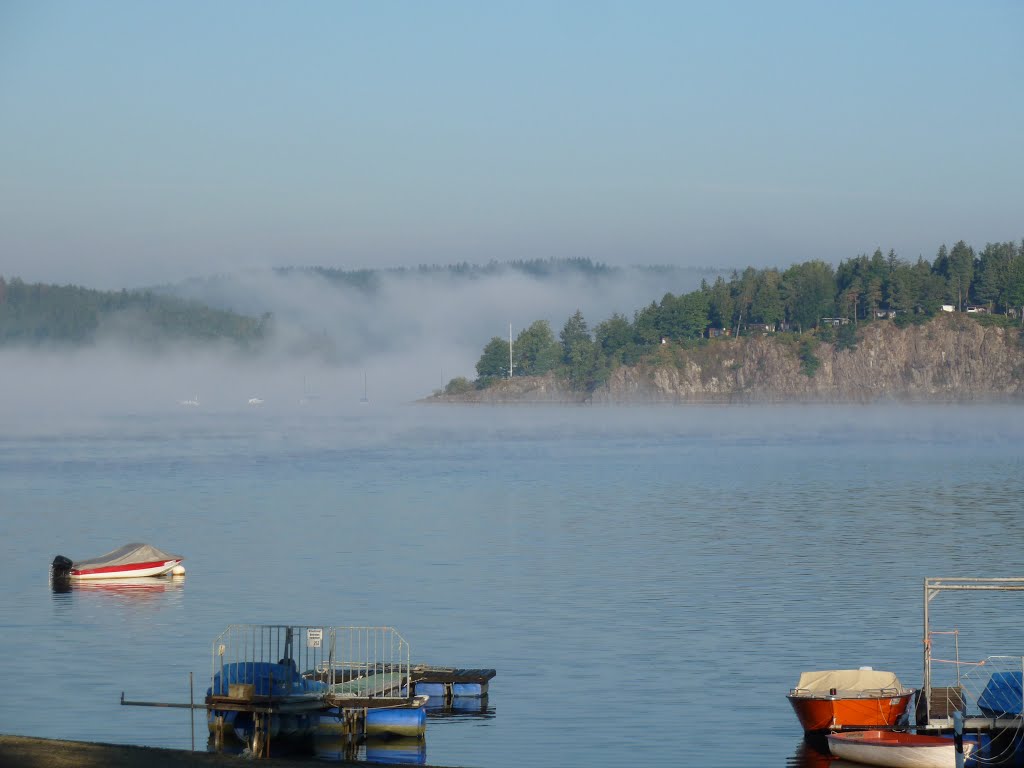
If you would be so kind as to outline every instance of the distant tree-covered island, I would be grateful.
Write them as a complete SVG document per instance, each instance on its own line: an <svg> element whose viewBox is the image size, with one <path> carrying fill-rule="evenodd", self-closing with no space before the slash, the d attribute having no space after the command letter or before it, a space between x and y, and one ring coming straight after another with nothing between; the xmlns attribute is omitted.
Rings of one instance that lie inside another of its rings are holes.
<svg viewBox="0 0 1024 768"><path fill-rule="evenodd" d="M486 344L476 365L477 378L456 377L435 394L435 398L476 400L472 394L517 377L549 377L557 387L579 394L592 393L606 384L617 369L666 360L666 348L695 350L742 337L767 336L794 351L803 374L813 378L820 364L815 349L824 342L839 350L856 348L859 335L868 324L884 320L899 328L927 322L944 312L962 312L984 324L1017 328L1024 319L1024 242L988 243L980 254L961 240L950 249L940 247L934 260L904 261L891 250L886 255L880 250L839 263L838 269L819 259L795 265L784 270L747 268L684 295L665 294L662 299L636 311L632 319L618 313L590 327L580 311L570 316L556 337L548 321L538 319L512 339L495 336ZM676 366L693 358L676 355Z"/></svg>
<svg viewBox="0 0 1024 768"><path fill-rule="evenodd" d="M245 352L267 351L272 340L276 349L294 357L315 356L330 364L343 364L393 347L388 309L365 305L404 286L419 297L434 288L472 292L475 286L487 291L495 280L516 276L539 284L571 281L584 292L590 284L599 292L625 276L676 282L683 280L691 286L702 276L722 274L718 269L669 266L614 267L586 258L520 260L370 269L342 269L318 266L293 266L195 277L179 282L130 290L106 291L77 286L25 282L16 276L0 275L0 346L86 346L101 340L140 342L144 347L157 350L176 341L228 343ZM353 318L352 306L369 309Z"/></svg>
<svg viewBox="0 0 1024 768"><path fill-rule="evenodd" d="M157 294L151 291L102 291L76 286L24 282L18 278L6 279L0 275L0 344L29 346L52 345L61 346L90 344L104 338L143 344L149 347L175 341L226 341L247 348L256 349L268 334L271 316L251 317L213 308L200 303Z"/></svg>

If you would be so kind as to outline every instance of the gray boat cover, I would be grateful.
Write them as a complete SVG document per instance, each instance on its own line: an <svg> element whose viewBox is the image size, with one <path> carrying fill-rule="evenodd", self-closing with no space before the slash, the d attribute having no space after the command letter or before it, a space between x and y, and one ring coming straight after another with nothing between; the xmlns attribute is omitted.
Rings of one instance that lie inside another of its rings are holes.
<svg viewBox="0 0 1024 768"><path fill-rule="evenodd" d="M73 568L83 570L141 563L176 560L183 560L180 555L170 554L144 543L130 543L104 555L86 560L73 560Z"/></svg>
<svg viewBox="0 0 1024 768"><path fill-rule="evenodd" d="M831 670L807 672L802 673L796 687L798 691L820 692L826 692L833 688L839 691L873 691L893 689L902 691L902 686L896 675L892 672L868 669L858 669L856 670Z"/></svg>

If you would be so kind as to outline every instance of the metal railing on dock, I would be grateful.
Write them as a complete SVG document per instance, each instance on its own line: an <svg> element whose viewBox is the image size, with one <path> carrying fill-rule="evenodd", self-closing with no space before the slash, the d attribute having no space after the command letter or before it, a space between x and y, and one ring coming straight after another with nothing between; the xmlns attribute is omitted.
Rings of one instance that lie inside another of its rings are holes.
<svg viewBox="0 0 1024 768"><path fill-rule="evenodd" d="M952 730L955 716L962 716L964 727L970 730L990 732L1009 731L1017 735L1024 731L1024 656L991 655L980 661L962 661L959 630L937 631L931 629L931 602L943 592L966 593L1009 593L1024 592L1024 578L925 578L924 583L923 684L917 712L917 726L932 730Z"/></svg>
<svg viewBox="0 0 1024 768"><path fill-rule="evenodd" d="M923 696L917 722L942 731L952 727L954 712L962 713L967 728L977 730L1024 729L1024 656L990 656L978 662L967 662L956 659L932 659L934 665L950 665L950 671L937 679L947 685L931 685L929 698ZM924 711L925 701L928 705L926 718Z"/></svg>
<svg viewBox="0 0 1024 768"><path fill-rule="evenodd" d="M411 652L408 642L392 627L348 627L285 625L245 625L230 626L214 640L212 652L211 685L215 693L224 694L233 677L243 676L235 684L254 684L251 696L293 696L306 692L320 694L323 699L335 695L357 694L361 697L401 696L402 687L408 685L411 667ZM248 679L261 672L278 676L272 687L260 686ZM301 680L315 680L327 687L301 686ZM270 665L257 670L255 665Z"/></svg>
<svg viewBox="0 0 1024 768"><path fill-rule="evenodd" d="M245 741L255 756L269 754L271 737L305 738L319 734L346 740L350 747L364 737L382 736L418 739L424 738L427 701L436 695L438 702L450 705L453 699L474 699L485 712L488 681L495 676L495 670L412 665L409 643L392 627L346 627L291 625L234 624L227 627L212 643L210 686L203 704L195 703L189 674L189 704L128 700L122 691L121 705L205 709L210 732L218 749L228 733ZM418 686L440 687L438 691L417 691Z"/></svg>
<svg viewBox="0 0 1024 768"><path fill-rule="evenodd" d="M411 654L409 645L393 627L348 627L246 624L229 626L213 642L210 692L205 701L214 734L219 742L226 730L246 728L254 755L267 754L271 735L275 730L305 737L323 726L355 740L373 728L411 728L413 735L422 736L423 713L418 713L412 726L377 723L383 718L366 714L374 707L412 707L415 703L409 689ZM331 718L337 723L321 722L320 717Z"/></svg>

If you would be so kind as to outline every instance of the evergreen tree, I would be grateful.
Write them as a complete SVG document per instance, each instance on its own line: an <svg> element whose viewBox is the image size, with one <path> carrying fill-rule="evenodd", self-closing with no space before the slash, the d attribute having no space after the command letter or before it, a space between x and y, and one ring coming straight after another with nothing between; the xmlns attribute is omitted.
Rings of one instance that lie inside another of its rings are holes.
<svg viewBox="0 0 1024 768"><path fill-rule="evenodd" d="M918 304L918 277L913 268L906 264L902 264L894 270L889 279L889 307L899 313L909 314L914 311Z"/></svg>
<svg viewBox="0 0 1024 768"><path fill-rule="evenodd" d="M948 280L950 297L956 299L957 309L962 311L970 294L974 271L975 255L973 250L961 239L954 246L950 252L946 261L946 272L945 276Z"/></svg>
<svg viewBox="0 0 1024 768"><path fill-rule="evenodd" d="M725 329L731 328L735 307L735 303L731 294L729 285L720 275L709 290L708 305L709 323L713 326Z"/></svg>
<svg viewBox="0 0 1024 768"><path fill-rule="evenodd" d="M563 355L563 359L572 388L579 391L586 390L591 386L596 361L595 354L595 346L584 318L581 311L577 310L573 316L568 319L560 334Z"/></svg>
<svg viewBox="0 0 1024 768"><path fill-rule="evenodd" d="M991 311L1001 310L1005 312L1008 306L1007 300L1011 266L1016 258L1017 250L1013 242L1005 243L988 243L979 256L975 279L973 284L974 294L978 302L986 304Z"/></svg>
<svg viewBox="0 0 1024 768"><path fill-rule="evenodd" d="M509 354L508 341L496 336L486 345L481 356L476 365L479 382L485 386L499 378L507 378L509 374Z"/></svg>
<svg viewBox="0 0 1024 768"><path fill-rule="evenodd" d="M587 324L581 311L579 309L568 319L560 333L560 339L562 348L563 362L569 365L572 355L572 351L576 346L592 341Z"/></svg>
<svg viewBox="0 0 1024 768"><path fill-rule="evenodd" d="M818 259L791 267L783 273L783 292L787 316L800 330L806 330L815 326L822 317L832 316L835 311L835 277L831 265Z"/></svg>
<svg viewBox="0 0 1024 768"><path fill-rule="evenodd" d="M768 269L761 272L758 277L750 309L750 319L775 326L785 318L785 312L781 294L781 275L776 269Z"/></svg>
<svg viewBox="0 0 1024 768"><path fill-rule="evenodd" d="M554 369L559 363L561 350L555 339L549 324L546 320L538 320L522 331L516 338L513 346L515 373L525 375L542 375Z"/></svg>
<svg viewBox="0 0 1024 768"><path fill-rule="evenodd" d="M1021 246L1018 250L1008 269L1006 293L1006 300L1007 306L1016 308L1020 314L1022 326L1024 323L1024 241L1022 241Z"/></svg>
<svg viewBox="0 0 1024 768"><path fill-rule="evenodd" d="M872 276L868 281L864 295L866 317L873 318L875 311L881 306L883 292L882 287L883 283L882 279L876 276Z"/></svg>
<svg viewBox="0 0 1024 768"><path fill-rule="evenodd" d="M595 329L595 342L601 355L613 364L625 363L630 364L636 360L637 355L632 326L627 318L616 312L612 317L598 325Z"/></svg>

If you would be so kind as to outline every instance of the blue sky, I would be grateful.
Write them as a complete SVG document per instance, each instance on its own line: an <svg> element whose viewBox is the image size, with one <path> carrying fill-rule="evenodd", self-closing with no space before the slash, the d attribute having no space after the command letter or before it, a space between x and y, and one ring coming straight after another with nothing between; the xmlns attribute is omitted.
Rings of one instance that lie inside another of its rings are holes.
<svg viewBox="0 0 1024 768"><path fill-rule="evenodd" d="M345 268L555 257L589 257L606 263L784 267L813 257L836 262L881 247L913 260L961 238L976 246L1024 237L1024 45L1024 3L1018 2L472 2L63 2L0 0L0 274L34 280L120 287L254 267L312 264Z"/></svg>

